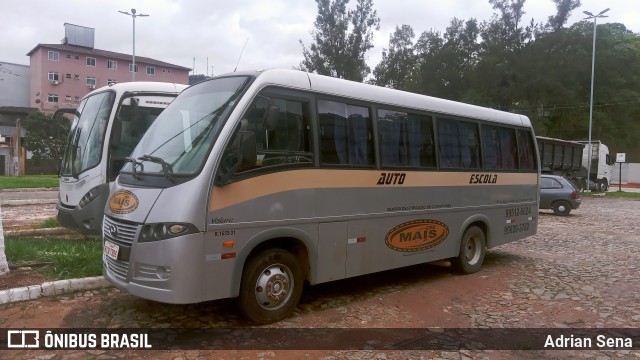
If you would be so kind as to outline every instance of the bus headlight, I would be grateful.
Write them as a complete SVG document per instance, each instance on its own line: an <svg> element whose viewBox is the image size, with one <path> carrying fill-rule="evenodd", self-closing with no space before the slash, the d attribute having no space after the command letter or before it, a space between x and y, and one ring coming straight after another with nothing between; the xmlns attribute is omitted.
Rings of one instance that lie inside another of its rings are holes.
<svg viewBox="0 0 640 360"><path fill-rule="evenodd" d="M99 189L101 185L99 185L89 190L81 199L78 206L81 209L96 198L100 193L100 189Z"/></svg>
<svg viewBox="0 0 640 360"><path fill-rule="evenodd" d="M198 232L197 229L194 225L186 223L156 223L154 224L148 224L144 225L140 233L139 242L149 242L162 240Z"/></svg>

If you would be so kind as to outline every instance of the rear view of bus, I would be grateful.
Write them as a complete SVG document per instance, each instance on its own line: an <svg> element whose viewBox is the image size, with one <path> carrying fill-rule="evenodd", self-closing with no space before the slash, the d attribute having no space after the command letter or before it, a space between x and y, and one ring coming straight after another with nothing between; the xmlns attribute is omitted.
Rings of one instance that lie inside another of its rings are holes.
<svg viewBox="0 0 640 360"><path fill-rule="evenodd" d="M113 182L128 157L152 122L186 86L181 84L150 82L134 82L109 85L91 92L80 101L77 109L62 110L75 114L62 163L60 174L60 184L57 220L63 226L76 229L89 234L100 234L104 208L108 195L109 183Z"/></svg>
<svg viewBox="0 0 640 360"><path fill-rule="evenodd" d="M539 164L533 128L526 116L292 70L225 74L195 85L182 92L148 130L113 185L105 212L103 275L117 287L139 297L167 303L189 303L236 297L244 314L257 323L275 322L289 316L297 306L305 282L313 285L447 258L460 273L477 273L483 264L486 250L537 233Z"/></svg>

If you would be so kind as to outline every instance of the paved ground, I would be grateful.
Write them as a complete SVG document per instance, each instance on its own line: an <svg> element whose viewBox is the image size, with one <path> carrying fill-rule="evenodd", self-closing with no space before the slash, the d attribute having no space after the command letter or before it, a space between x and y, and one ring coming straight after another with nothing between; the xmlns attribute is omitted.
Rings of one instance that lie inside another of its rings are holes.
<svg viewBox="0 0 640 360"><path fill-rule="evenodd" d="M556 217L549 211L540 211L539 233L534 237L491 250L480 273L464 276L452 275L446 267L428 264L307 288L295 316L268 328L300 329L317 328L570 328L640 328L640 200L596 198L583 198L583 206L566 217ZM209 329L251 325L238 315L233 302L228 300L191 305L167 305L139 299L112 288L0 306L0 322L3 328L23 327L52 328L182 328ZM95 359L130 358L193 359L216 358L271 359L439 359L551 359L562 358L597 359L640 359L640 351L625 350L597 351L574 350L556 351L417 351L374 351L366 348L360 351L330 350L190 351L57 351L7 352L0 357L22 359Z"/></svg>

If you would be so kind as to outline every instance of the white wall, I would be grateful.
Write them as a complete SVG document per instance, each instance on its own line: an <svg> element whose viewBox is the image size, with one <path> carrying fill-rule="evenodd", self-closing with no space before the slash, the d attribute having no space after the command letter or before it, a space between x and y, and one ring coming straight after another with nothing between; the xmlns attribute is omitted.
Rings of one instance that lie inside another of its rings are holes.
<svg viewBox="0 0 640 360"><path fill-rule="evenodd" d="M613 170L613 174L611 180L612 183L618 183L621 175L621 184L630 183L640 183L640 163L623 163L621 168L619 163L615 163ZM620 173L620 169L623 171Z"/></svg>

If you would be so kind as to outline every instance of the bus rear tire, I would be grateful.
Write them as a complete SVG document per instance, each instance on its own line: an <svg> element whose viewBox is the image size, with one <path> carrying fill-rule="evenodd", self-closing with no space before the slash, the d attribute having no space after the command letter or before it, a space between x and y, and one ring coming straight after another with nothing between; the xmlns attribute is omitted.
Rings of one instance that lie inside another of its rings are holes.
<svg viewBox="0 0 640 360"><path fill-rule="evenodd" d="M300 266L295 256L286 250L274 248L259 253L251 257L247 262L242 276L239 300L240 309L245 316L256 323L265 324L279 321L290 316L296 307L301 296L303 287L303 278Z"/></svg>
<svg viewBox="0 0 640 360"><path fill-rule="evenodd" d="M470 226L464 233L461 240L459 256L451 259L451 263L454 270L459 273L466 274L471 274L479 271L482 266L485 256L486 251L485 246L485 236L483 230L476 226Z"/></svg>

